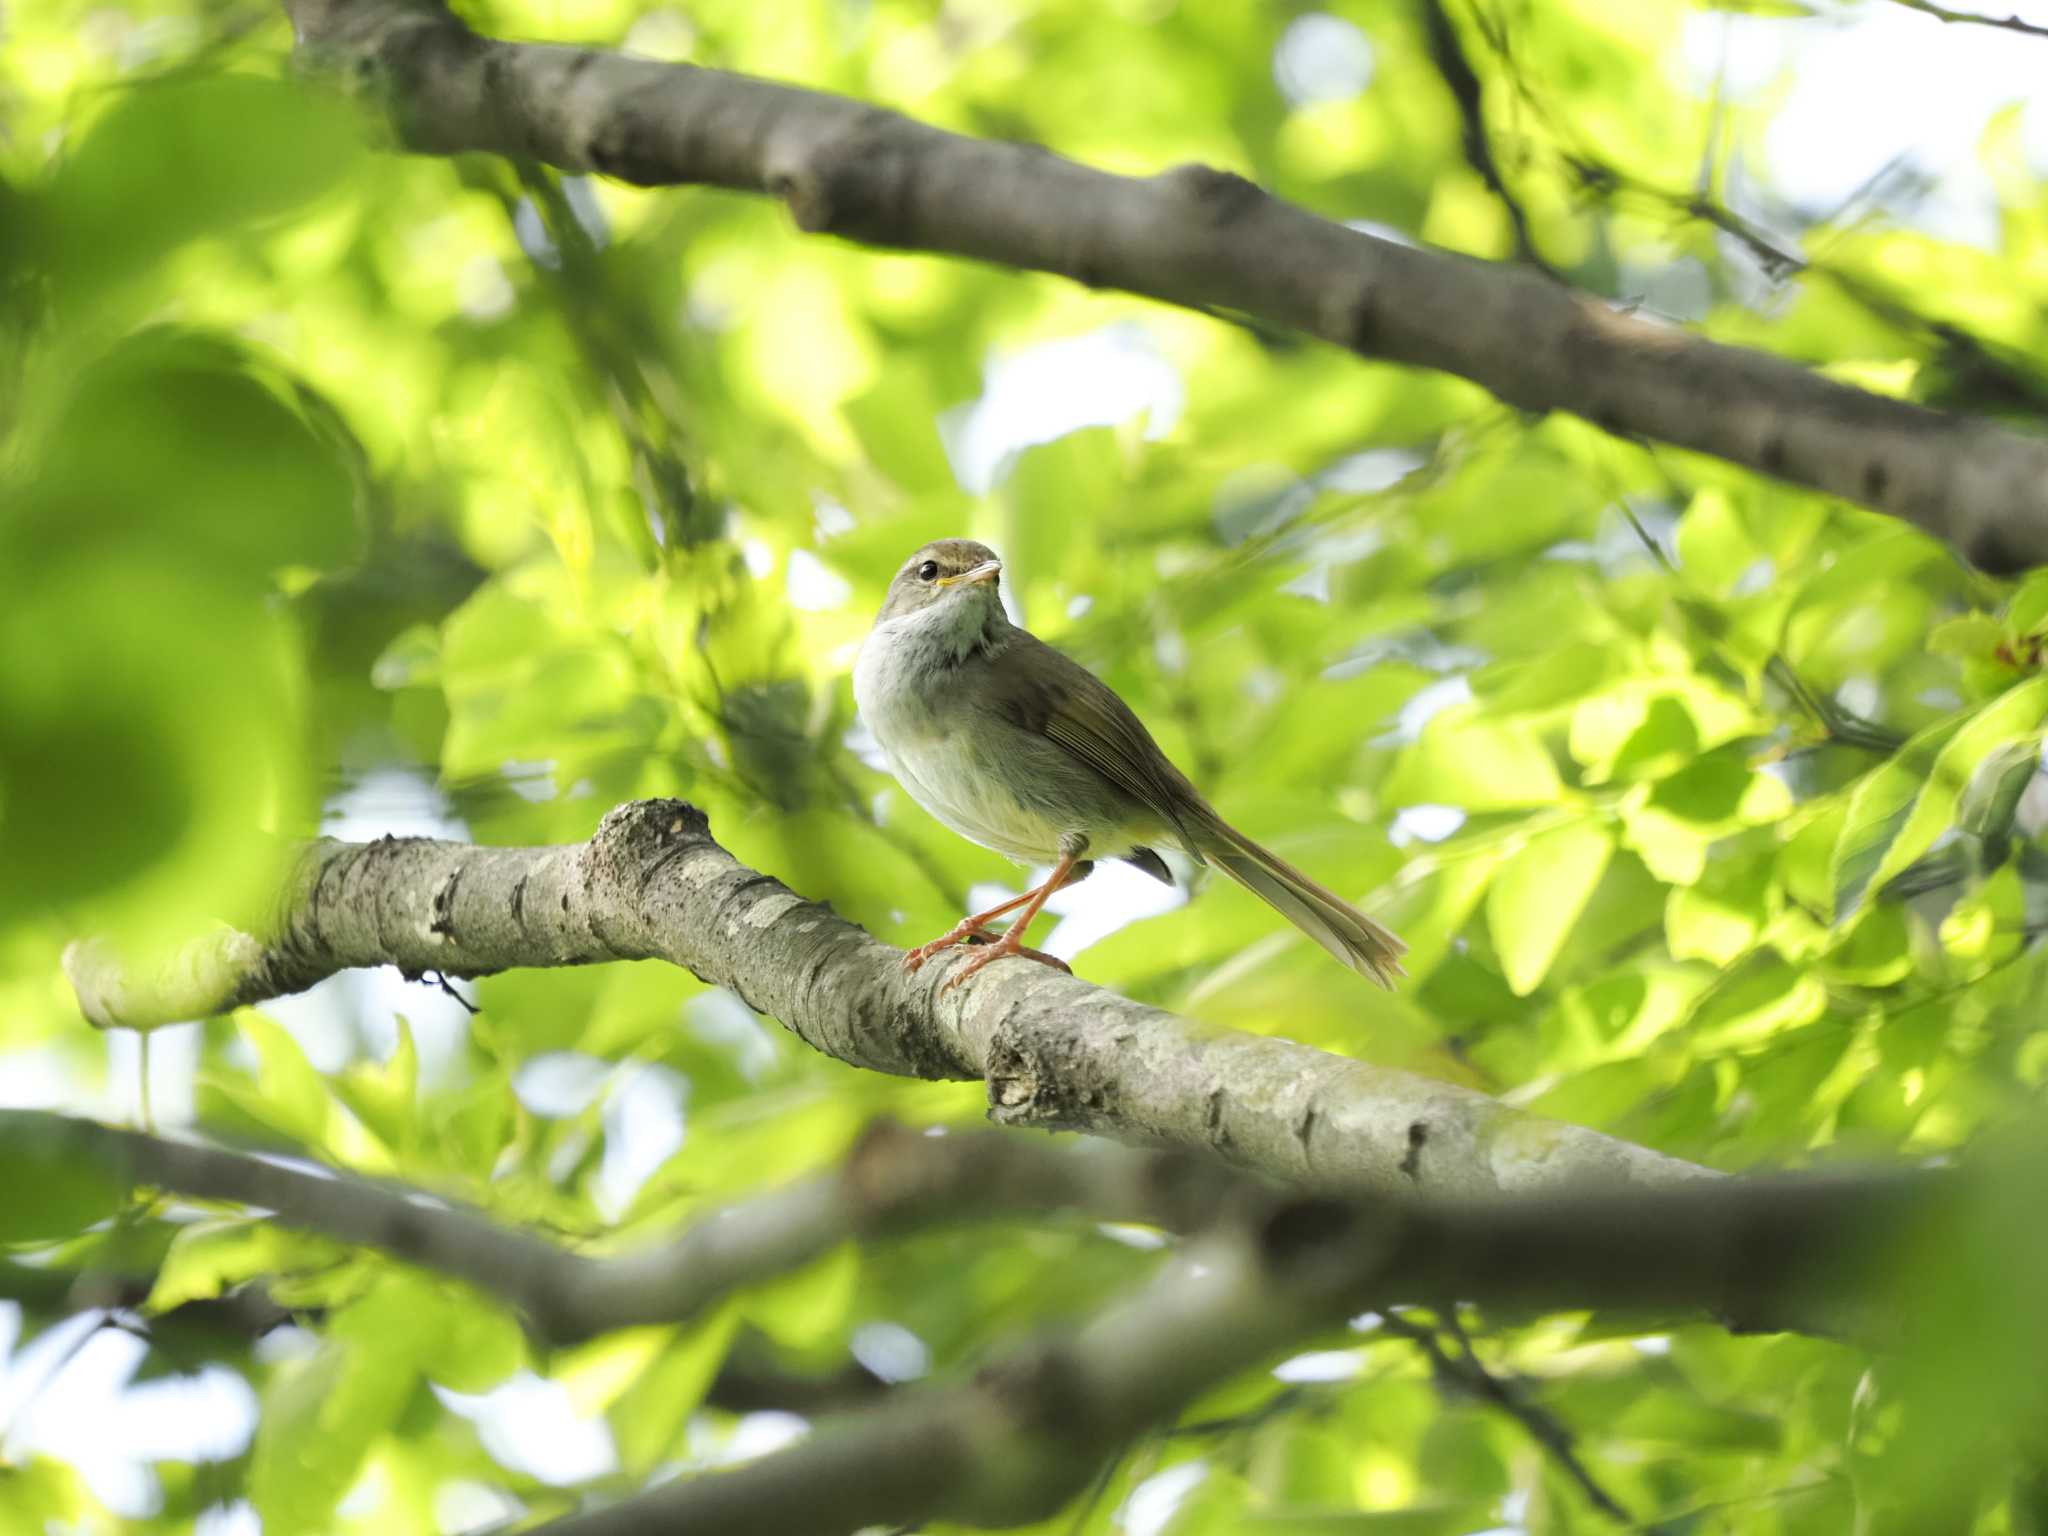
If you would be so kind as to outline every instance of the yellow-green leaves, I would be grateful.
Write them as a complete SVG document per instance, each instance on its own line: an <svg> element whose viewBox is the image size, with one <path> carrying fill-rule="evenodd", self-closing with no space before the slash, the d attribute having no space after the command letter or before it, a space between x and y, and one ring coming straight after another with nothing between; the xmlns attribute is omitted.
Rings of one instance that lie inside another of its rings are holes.
<svg viewBox="0 0 2048 1536"><path fill-rule="evenodd" d="M1893 759L1868 773L1852 794L1831 867L1835 916L1846 916L1871 891L1881 889L1933 846L1941 835L1959 823L1967 800L1972 818L1987 828L2001 819L2009 823L2017 778L2022 785L2037 754L2044 718L2048 718L2048 676L2020 682L1972 716L1951 718L1914 737Z"/></svg>
<svg viewBox="0 0 2048 1536"><path fill-rule="evenodd" d="M1432 719L1416 745L1404 753L1385 786L1385 797L1393 804L1447 804L1475 811L1515 809L1548 804L1559 798L1563 785L1551 756L1531 732L1512 725L1496 724L1463 711Z"/></svg>
<svg viewBox="0 0 2048 1536"><path fill-rule="evenodd" d="M230 339L158 328L133 338L65 380L27 447L23 476L0 527L0 773L0 918L56 903L125 898L96 908L100 921L141 942L171 922L166 904L184 907L187 921L235 912L274 871L253 830L303 827L311 776L296 752L304 682L301 643L275 602L285 572L335 566L358 548L354 483L343 447L292 397L292 384Z"/></svg>
<svg viewBox="0 0 2048 1536"><path fill-rule="evenodd" d="M393 1429L425 1378L467 1391L483 1390L516 1369L526 1358L517 1325L495 1307L451 1284L414 1273L391 1270L378 1274L361 1296L335 1311L318 1352L283 1365L267 1389L249 1474L249 1492L269 1534L300 1536L331 1529L335 1505L351 1487L372 1449Z"/></svg>
<svg viewBox="0 0 2048 1536"><path fill-rule="evenodd" d="M43 227L53 238L50 262L72 295L106 282L146 272L180 244L199 237L228 238L301 206L327 191L355 166L363 148L363 121L350 103L304 83L237 74L195 75L165 79L121 92L89 128L50 189Z"/></svg>
<svg viewBox="0 0 2048 1536"><path fill-rule="evenodd" d="M77 1143L43 1117L0 1110L0 1162L10 1173L0 1191L0 1244L72 1239L89 1226L114 1216L129 1194L125 1172L102 1150Z"/></svg>
<svg viewBox="0 0 2048 1536"><path fill-rule="evenodd" d="M1614 847L1607 827L1582 819L1536 833L1497 869L1487 899L1488 928L1510 987L1524 996L1539 986L1598 883Z"/></svg>

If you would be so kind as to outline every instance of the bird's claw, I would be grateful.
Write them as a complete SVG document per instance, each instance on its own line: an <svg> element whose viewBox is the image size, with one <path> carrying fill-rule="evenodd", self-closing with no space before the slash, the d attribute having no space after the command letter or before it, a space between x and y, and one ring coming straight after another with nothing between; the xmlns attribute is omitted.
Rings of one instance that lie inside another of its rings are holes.
<svg viewBox="0 0 2048 1536"><path fill-rule="evenodd" d="M1068 975L1073 975L1071 967L1063 960L1046 952L1023 945L1007 932L992 943L980 947L964 964L957 966L937 990L942 995L997 959L1011 956L1028 959L1055 968Z"/></svg>
<svg viewBox="0 0 2048 1536"><path fill-rule="evenodd" d="M903 967L906 973L915 973L932 957L946 949L978 937L987 940L989 936L985 930L962 925L935 939L906 952L903 961Z"/></svg>

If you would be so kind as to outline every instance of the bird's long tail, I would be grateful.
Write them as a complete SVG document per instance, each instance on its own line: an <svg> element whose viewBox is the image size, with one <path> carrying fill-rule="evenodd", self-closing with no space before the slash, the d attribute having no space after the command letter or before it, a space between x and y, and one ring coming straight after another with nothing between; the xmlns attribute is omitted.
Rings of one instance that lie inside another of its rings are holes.
<svg viewBox="0 0 2048 1536"><path fill-rule="evenodd" d="M1282 859L1217 818L1202 830L1202 851L1230 877L1260 897L1347 966L1389 989L1404 972L1399 959L1407 947L1396 935Z"/></svg>

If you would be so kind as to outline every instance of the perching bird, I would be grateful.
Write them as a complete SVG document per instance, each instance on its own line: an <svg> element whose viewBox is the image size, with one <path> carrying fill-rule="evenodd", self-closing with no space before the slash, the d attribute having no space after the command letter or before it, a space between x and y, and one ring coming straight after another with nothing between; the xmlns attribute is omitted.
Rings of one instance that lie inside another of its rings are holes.
<svg viewBox="0 0 2048 1536"><path fill-rule="evenodd" d="M990 932L986 925L1011 910L1023 909L1000 938L978 950L946 983L949 988L1000 956L1021 955L1065 968L1059 960L1021 945L1024 931L1054 891L1087 875L1095 857L1118 857L1171 884L1174 877L1155 847L1177 845L1198 863L1213 862L1353 969L1390 988L1405 946L1389 931L1226 823L1166 757L1128 706L1102 680L1007 619L999 595L1000 561L986 545L948 538L918 549L897 572L854 670L855 698L895 777L921 806L959 835L1027 864L1052 864L1048 879L1020 896L968 917L946 934L909 952L905 965L913 971L941 949Z"/></svg>

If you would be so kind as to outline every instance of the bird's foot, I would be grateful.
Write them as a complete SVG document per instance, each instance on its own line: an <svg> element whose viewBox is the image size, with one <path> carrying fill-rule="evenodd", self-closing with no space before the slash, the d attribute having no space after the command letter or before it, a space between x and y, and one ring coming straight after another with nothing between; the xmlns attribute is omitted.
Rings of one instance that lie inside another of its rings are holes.
<svg viewBox="0 0 2048 1536"><path fill-rule="evenodd" d="M997 959L1014 956L1028 959L1053 967L1071 976L1071 967L1064 961L1046 952L1023 945L1012 930L1006 932L992 942L977 946L967 960L956 967L939 988L941 995Z"/></svg>
<svg viewBox="0 0 2048 1536"><path fill-rule="evenodd" d="M941 936L906 952L902 966L907 973L914 973L936 954L976 936L988 937L987 931L971 919L959 924Z"/></svg>

